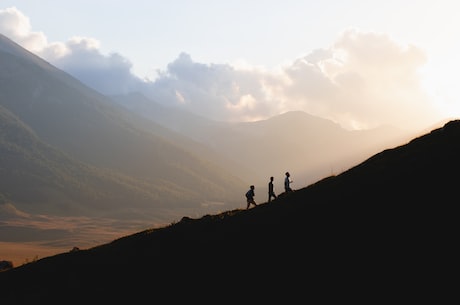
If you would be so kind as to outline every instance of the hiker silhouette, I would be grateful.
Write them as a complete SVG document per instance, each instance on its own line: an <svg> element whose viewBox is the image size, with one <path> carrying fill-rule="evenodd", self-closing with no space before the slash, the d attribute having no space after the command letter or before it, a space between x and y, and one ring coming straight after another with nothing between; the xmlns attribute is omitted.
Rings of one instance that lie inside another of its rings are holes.
<svg viewBox="0 0 460 305"><path fill-rule="evenodd" d="M286 193L291 192L293 191L290 186L290 185L293 181L290 178L290 173L288 172L285 173L284 185L285 191Z"/></svg>
<svg viewBox="0 0 460 305"><path fill-rule="evenodd" d="M249 209L249 208L251 204L255 206L257 206L257 205L254 199L255 194L254 189L255 189L254 185L251 185L249 190L246 192L247 204L247 208L245 209Z"/></svg>
<svg viewBox="0 0 460 305"><path fill-rule="evenodd" d="M274 187L273 183L274 177L272 176L271 175L270 180L268 184L268 202L272 202L271 201L272 198L276 199L277 197L274 191Z"/></svg>

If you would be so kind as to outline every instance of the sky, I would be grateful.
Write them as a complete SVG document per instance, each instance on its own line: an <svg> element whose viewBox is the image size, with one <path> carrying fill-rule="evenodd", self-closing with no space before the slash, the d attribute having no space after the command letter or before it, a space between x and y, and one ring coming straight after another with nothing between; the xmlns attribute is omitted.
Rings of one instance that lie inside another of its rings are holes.
<svg viewBox="0 0 460 305"><path fill-rule="evenodd" d="M457 75L460 68L460 1L391 0L381 1L344 0L304 1L240 0L228 1L196 0L192 1L180 0L159 1L153 0L89 0L69 1L47 0L0 0L0 33L100 92L109 95L140 91L155 102L184 109L218 121L256 121L292 110L301 110L333 121L348 129L367 129L387 124L406 129L424 129L433 124L460 116L460 94Z"/></svg>

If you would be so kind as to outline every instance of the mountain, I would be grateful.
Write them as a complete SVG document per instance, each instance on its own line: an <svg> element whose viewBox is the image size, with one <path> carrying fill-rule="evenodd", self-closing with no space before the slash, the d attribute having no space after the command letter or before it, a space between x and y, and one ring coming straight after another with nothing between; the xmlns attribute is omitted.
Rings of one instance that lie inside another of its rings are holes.
<svg viewBox="0 0 460 305"><path fill-rule="evenodd" d="M266 187L269 176L274 176L278 190L282 190L282 180L286 171L290 171L295 181L295 188L300 188L331 174L342 172L383 149L397 145L414 137L416 132L402 130L389 126L383 126L370 130L352 131L346 130L331 121L311 115L301 111L290 111L261 121L230 123L210 120L173 107L167 107L138 93L132 93L111 97L116 103L137 114L145 117L169 129L177 132L202 144L232 162L222 162L225 169L241 179L250 181L253 185Z"/></svg>
<svg viewBox="0 0 460 305"><path fill-rule="evenodd" d="M161 228L148 229L93 248L71 251L35 261L0 273L3 300L12 304L44 303L49 304L97 302L106 303L116 302L136 304L143 302L228 302L247 301L292 303L301 300L317 300L323 302L353 300L392 302L394 299L445 303L456 291L452 272L456 263L456 224L459 207L456 203L458 184L455 174L460 170L460 120L454 120L403 145L383 150L340 174L330 176L289 194L282 194L275 200L247 210L237 209L198 218L183 217L180 221Z"/></svg>
<svg viewBox="0 0 460 305"><path fill-rule="evenodd" d="M249 167L241 162L245 158L244 154L237 155L229 154L222 148L220 144L235 137L239 137L239 134L230 134L228 138L220 138L225 135L209 136L216 130L229 128L232 125L225 122L215 121L178 108L165 106L146 97L142 93L136 92L132 92L124 95L110 96L111 100L134 114L144 118L154 124L153 128L147 124L144 125L146 130L154 133L159 136L173 138L170 134L172 130L176 136L181 134L184 138L174 142L179 145L185 145L184 148L210 161L220 165L227 171L245 181L258 175L257 168ZM157 128L158 124L164 128Z"/></svg>
<svg viewBox="0 0 460 305"><path fill-rule="evenodd" d="M87 87L66 73L54 67L1 35L0 40L0 106L10 113L40 141L80 163L99 171L99 184L108 183L105 189L113 185L113 180L121 179L116 185L125 184L126 187L115 188L113 194L105 198L112 198L119 195L119 199L114 201L108 200L91 208L96 210L110 206L112 215L119 206L116 201L121 201L136 188L141 196L145 196L144 200L136 201L129 209L137 208L136 205L145 207L144 203L148 200L151 208L158 207L157 212L164 213L165 209L171 211L178 208L178 215L184 212L191 215L202 214L225 207L230 208L240 204L240 193L247 183L225 171L221 166L206 159L205 149L201 148L204 157L186 149L193 141L150 121L138 116L115 104L110 99ZM49 193L57 192L56 198L52 199L48 196L48 207L62 204L67 205L70 200L49 184L50 188ZM22 189L24 196L33 196L35 190L41 188L40 184L34 185L30 184L28 189ZM4 189L1 194L15 203L22 200L19 196L8 197L9 190ZM72 209L76 210L85 205L84 201L74 202ZM78 172L69 172L69 177L79 181ZM20 172L27 172L27 168L21 168L22 164L14 164ZM44 153L42 158L54 158ZM94 195L88 193L81 196L83 198ZM41 212L52 213L56 212L49 209ZM101 180L103 171L107 181ZM67 166L63 163L59 165L54 162L54 166ZM66 162L70 159L62 159L58 162ZM123 190L129 190L129 193L121 194ZM97 188L98 184L93 184L93 189ZM168 215L169 221L175 219ZM1 164L1 169L7 165ZM125 205L132 204L125 201Z"/></svg>
<svg viewBox="0 0 460 305"><path fill-rule="evenodd" d="M155 198L147 189L142 190L139 186L140 182L109 171L96 168L75 160L40 140L32 130L7 110L0 106L0 156L1 160L0 193L4 194L2 203L14 202L17 209L31 213L53 213L57 215L108 215L107 210L112 211L117 209L126 210L126 202L134 200L139 207L151 205Z"/></svg>

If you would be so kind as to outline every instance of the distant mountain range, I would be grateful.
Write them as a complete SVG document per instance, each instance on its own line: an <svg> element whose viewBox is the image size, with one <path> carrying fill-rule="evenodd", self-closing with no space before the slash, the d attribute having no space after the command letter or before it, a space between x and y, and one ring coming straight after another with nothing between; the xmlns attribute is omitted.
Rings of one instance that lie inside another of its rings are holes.
<svg viewBox="0 0 460 305"><path fill-rule="evenodd" d="M71 76L22 48L4 36L0 35L0 169L0 220L30 214L72 216L107 217L122 219L145 219L158 224L168 223L186 216L194 216L234 209L245 205L244 193L250 184L256 185L256 199L260 202L266 201L268 177L275 176L275 192L282 192L282 180L286 171L291 171L294 189L302 188L332 174L340 173L382 150L407 141L415 134L387 127L364 131L348 131L333 122L301 112L288 112L263 121L232 123L214 121L173 108L165 107L137 93L121 96L105 96L89 88Z"/></svg>
<svg viewBox="0 0 460 305"><path fill-rule="evenodd" d="M160 228L144 230L89 249L75 249L1 272L2 301L16 305L33 303L60 304L81 304L90 300L97 303L128 303L135 304L165 300L176 302L216 301L220 303L248 301L259 303L292 303L300 301L317 300L322 303L349 300L375 300L387 302L402 300L448 303L457 291L453 278L457 260L455 246L458 211L457 197L458 183L455 174L460 171L460 121L454 120L403 145L381 151L342 173L326 177L310 185L248 210L236 209L197 218L183 217L181 221Z"/></svg>
<svg viewBox="0 0 460 305"><path fill-rule="evenodd" d="M384 126L371 130L349 131L328 120L313 116L301 111L291 111L268 119L254 122L227 123L214 121L186 112L182 110L164 106L149 99L138 92L125 95L112 97L116 103L139 115L149 119L169 129L173 130L210 148L221 156L233 161L221 163L226 170L239 177L248 183L263 186L265 194L269 176L274 176L276 180L278 191L282 191L282 180L286 171L290 171L296 183L294 187L299 188L314 182L326 176L344 171L381 150L401 144L422 132L405 131L389 126Z"/></svg>
<svg viewBox="0 0 460 305"><path fill-rule="evenodd" d="M108 98L88 88L75 79L21 48L5 37L0 35L0 101L2 120L2 135L21 134L29 136L28 143L15 143L20 139L13 136L4 139L9 146L22 145L21 152L29 154L11 156L12 152L2 155L0 169L14 171L15 178L14 182L0 184L0 192L4 201L12 202L18 209L28 212L54 213L83 211L83 206L91 206L85 211L90 215L99 210L104 210L112 215L123 210L150 207L149 214L164 213L163 209L182 211L180 213L202 214L208 212L202 204L215 202L228 208L236 206L237 202L234 194L246 187L246 183L225 171L220 166L184 149L188 145L192 147L191 141L150 121L138 117L118 106ZM35 168L36 172L32 176L21 157L28 157L41 166ZM58 172L65 172L66 176L59 179L53 176ZM37 143L41 144L40 149L31 150ZM1 178L6 179L11 173L7 171ZM54 173L48 180L46 171ZM74 183L83 184L76 189ZM56 155L62 156L58 161Z"/></svg>

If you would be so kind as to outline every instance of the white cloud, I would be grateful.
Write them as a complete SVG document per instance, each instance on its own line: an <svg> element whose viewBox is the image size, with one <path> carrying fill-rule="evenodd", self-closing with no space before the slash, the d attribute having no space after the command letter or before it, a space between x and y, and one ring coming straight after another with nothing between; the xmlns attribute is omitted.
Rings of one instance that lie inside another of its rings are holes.
<svg viewBox="0 0 460 305"><path fill-rule="evenodd" d="M351 29L343 32L331 47L324 49L318 49L284 67L281 73L277 73L255 69L237 69L228 65L207 65L194 62L188 54L183 53L162 72L160 78L152 85L151 96L164 103L174 104L174 99L168 97L168 92L179 87L188 102L186 106L189 110L215 119L231 121L260 119L289 110L299 110L330 119L349 129L373 128L383 124L389 124L405 128L423 128L439 119L428 95L422 88L419 71L426 61L426 57L422 50L410 45L402 46L393 41L388 35Z"/></svg>
<svg viewBox="0 0 460 305"><path fill-rule="evenodd" d="M160 71L159 78L149 85L146 84L145 92L156 101L172 106L182 106L188 110L217 120L226 121L234 121L249 120L253 117L266 117L273 114L267 104L267 99L264 92L263 83L266 75L256 70L238 70L227 64L203 64L194 62L189 54L181 53L177 59L168 65L167 71ZM176 90L179 90L183 99L179 101L175 95Z"/></svg>
<svg viewBox="0 0 460 305"><path fill-rule="evenodd" d="M43 47L47 45L47 41L46 37L43 33L39 32L32 32L30 23L29 19L21 12L15 7L11 7L0 11L0 32L25 48L33 52L40 51Z"/></svg>
<svg viewBox="0 0 460 305"><path fill-rule="evenodd" d="M206 64L194 62L189 54L182 53L162 71L158 71L158 78L153 81L142 80L133 74L131 62L120 54L101 54L99 40L87 37L74 37L65 42L48 43L43 33L32 32L29 19L15 8L0 10L0 31L15 41L88 85L105 94L117 94L132 91L142 91L157 102L186 109L212 119L224 121L237 121L262 119L290 110L300 110L332 120L347 128L369 128L384 124L390 124L406 128L423 128L439 119L428 95L423 89L419 71L427 60L423 51L415 46L402 46L385 34L349 29L343 32L331 46L318 49L289 63L277 71L267 71L246 65L237 67L227 64Z"/></svg>
<svg viewBox="0 0 460 305"><path fill-rule="evenodd" d="M104 55L99 50L99 42L95 39L83 37L73 37L63 45L55 44L43 50L40 54L47 60L59 68L67 72L82 81L82 82L104 94L113 94L126 93L137 88L142 81L131 73L132 66L131 62L119 54L115 53Z"/></svg>
<svg viewBox="0 0 460 305"><path fill-rule="evenodd" d="M120 54L114 53L106 55L100 52L100 43L97 39L86 37L71 37L67 42L56 42L48 43L46 36L42 33L38 32L32 32L29 19L18 10L12 7L0 11L0 31L8 37L25 48L41 57L61 69L67 72L89 86L99 91L104 94L111 94L126 93L132 90L136 90L143 81L131 73L132 63Z"/></svg>
<svg viewBox="0 0 460 305"><path fill-rule="evenodd" d="M361 127L373 127L383 124L390 124L412 128L418 128L432 122L434 110L428 95L422 88L419 70L426 62L426 56L422 50L410 45L402 46L392 41L388 35L370 32L362 32L352 29L343 32L334 45L330 48L331 58L322 60L323 73L326 78L331 80L335 90L325 90L325 92L334 92L329 96L324 97L319 101L324 107L318 115L328 117L347 125L341 117L352 118L352 122L358 122ZM310 97L309 92L304 92L305 96ZM354 127L350 125L346 127Z"/></svg>

